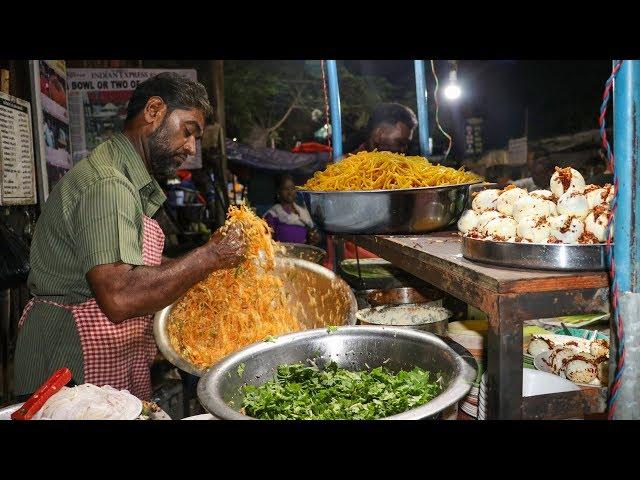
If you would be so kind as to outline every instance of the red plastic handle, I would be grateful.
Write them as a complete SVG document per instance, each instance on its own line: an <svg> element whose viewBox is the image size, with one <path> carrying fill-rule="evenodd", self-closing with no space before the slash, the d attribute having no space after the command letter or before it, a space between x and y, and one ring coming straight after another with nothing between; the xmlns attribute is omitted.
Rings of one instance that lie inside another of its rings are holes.
<svg viewBox="0 0 640 480"><path fill-rule="evenodd" d="M64 386L72 379L72 372L67 368L62 368L53 374L29 399L25 402L23 406L11 414L11 420L30 420L35 414L44 404L47 400Z"/></svg>

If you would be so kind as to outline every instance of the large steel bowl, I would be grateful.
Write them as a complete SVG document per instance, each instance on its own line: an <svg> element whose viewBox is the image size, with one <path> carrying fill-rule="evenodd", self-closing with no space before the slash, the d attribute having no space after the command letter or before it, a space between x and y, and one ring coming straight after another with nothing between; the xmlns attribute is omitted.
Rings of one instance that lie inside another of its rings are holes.
<svg viewBox="0 0 640 480"><path fill-rule="evenodd" d="M426 332L392 327L347 326L330 332L326 329L318 329L286 335L278 338L274 343L264 342L254 344L225 358L211 368L199 381L197 391L200 402L211 414L220 419L247 420L252 418L239 412L242 402L242 394L239 388L245 384L259 385L274 377L278 365L302 362L307 363L311 359L321 368L330 361L335 361L339 366L352 370L362 370L383 365L393 371L406 370L417 366L434 373L441 372L446 390L427 404L387 418L402 420L434 418L464 397L470 389L476 377L477 364L469 352L455 342ZM239 367L244 364L242 375L238 375Z"/></svg>
<svg viewBox="0 0 640 480"><path fill-rule="evenodd" d="M325 250L315 246L306 244L284 242L280 242L285 251L282 255L283 256L310 261L321 265L327 253Z"/></svg>
<svg viewBox="0 0 640 480"><path fill-rule="evenodd" d="M276 259L275 273L283 280L285 292L290 306L301 324L301 330L312 329L334 325L356 325L357 302L352 291L345 281L338 277L330 270L314 263L300 259L280 257ZM182 370L197 376L202 376L206 371L189 362L172 347L167 331L167 327L173 304L154 314L154 334L156 342L160 351L167 360Z"/></svg>
<svg viewBox="0 0 640 480"><path fill-rule="evenodd" d="M313 219L320 228L328 233L357 234L410 234L425 233L442 229L456 222L464 210L469 196L469 187L480 182L454 185L391 190L351 191L320 191L300 190L306 205Z"/></svg>

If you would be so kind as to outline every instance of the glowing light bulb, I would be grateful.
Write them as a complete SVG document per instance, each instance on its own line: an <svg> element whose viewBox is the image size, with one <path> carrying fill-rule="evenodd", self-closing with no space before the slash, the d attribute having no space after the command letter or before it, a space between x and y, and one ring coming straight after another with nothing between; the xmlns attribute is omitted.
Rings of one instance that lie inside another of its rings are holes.
<svg viewBox="0 0 640 480"><path fill-rule="evenodd" d="M451 70L449 76L449 81L447 85L444 90L445 99L446 98L449 100L455 100L460 97L462 92L460 87L457 82L457 77L456 70Z"/></svg>

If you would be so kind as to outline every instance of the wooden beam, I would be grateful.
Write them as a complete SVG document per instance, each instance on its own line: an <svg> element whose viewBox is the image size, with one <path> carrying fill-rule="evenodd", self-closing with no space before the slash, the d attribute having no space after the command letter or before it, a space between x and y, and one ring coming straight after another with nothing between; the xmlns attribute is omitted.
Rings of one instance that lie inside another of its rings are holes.
<svg viewBox="0 0 640 480"><path fill-rule="evenodd" d="M0 69L0 91L4 93L9 94L10 83L9 82L10 77L9 70L4 69Z"/></svg>

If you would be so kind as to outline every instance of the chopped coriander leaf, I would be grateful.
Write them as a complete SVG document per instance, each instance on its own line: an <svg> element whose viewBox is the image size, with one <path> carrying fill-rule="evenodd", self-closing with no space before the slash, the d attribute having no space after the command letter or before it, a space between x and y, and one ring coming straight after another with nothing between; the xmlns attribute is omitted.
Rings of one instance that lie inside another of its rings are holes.
<svg viewBox="0 0 640 480"><path fill-rule="evenodd" d="M245 370L245 365L246 364L242 363L238 366L237 371L237 373L239 377L243 377L242 376Z"/></svg>
<svg viewBox="0 0 640 480"><path fill-rule="evenodd" d="M369 420L391 416L415 408L428 402L443 391L442 378L438 375L433 375L417 366L411 370L394 373L381 366L368 371L355 372L340 368L335 362L331 362L322 370L315 365L310 367L302 364L278 366L275 378L260 386L246 385L240 388L244 395L242 408L245 414L255 418L280 420L289 419L303 420L308 419L328 420L333 419L360 419Z"/></svg>
<svg viewBox="0 0 640 480"><path fill-rule="evenodd" d="M276 341L276 337L272 335L268 335L264 340L264 342L274 342Z"/></svg>
<svg viewBox="0 0 640 480"><path fill-rule="evenodd" d="M339 329L338 328L337 326L328 326L327 331L329 333L331 333Z"/></svg>

